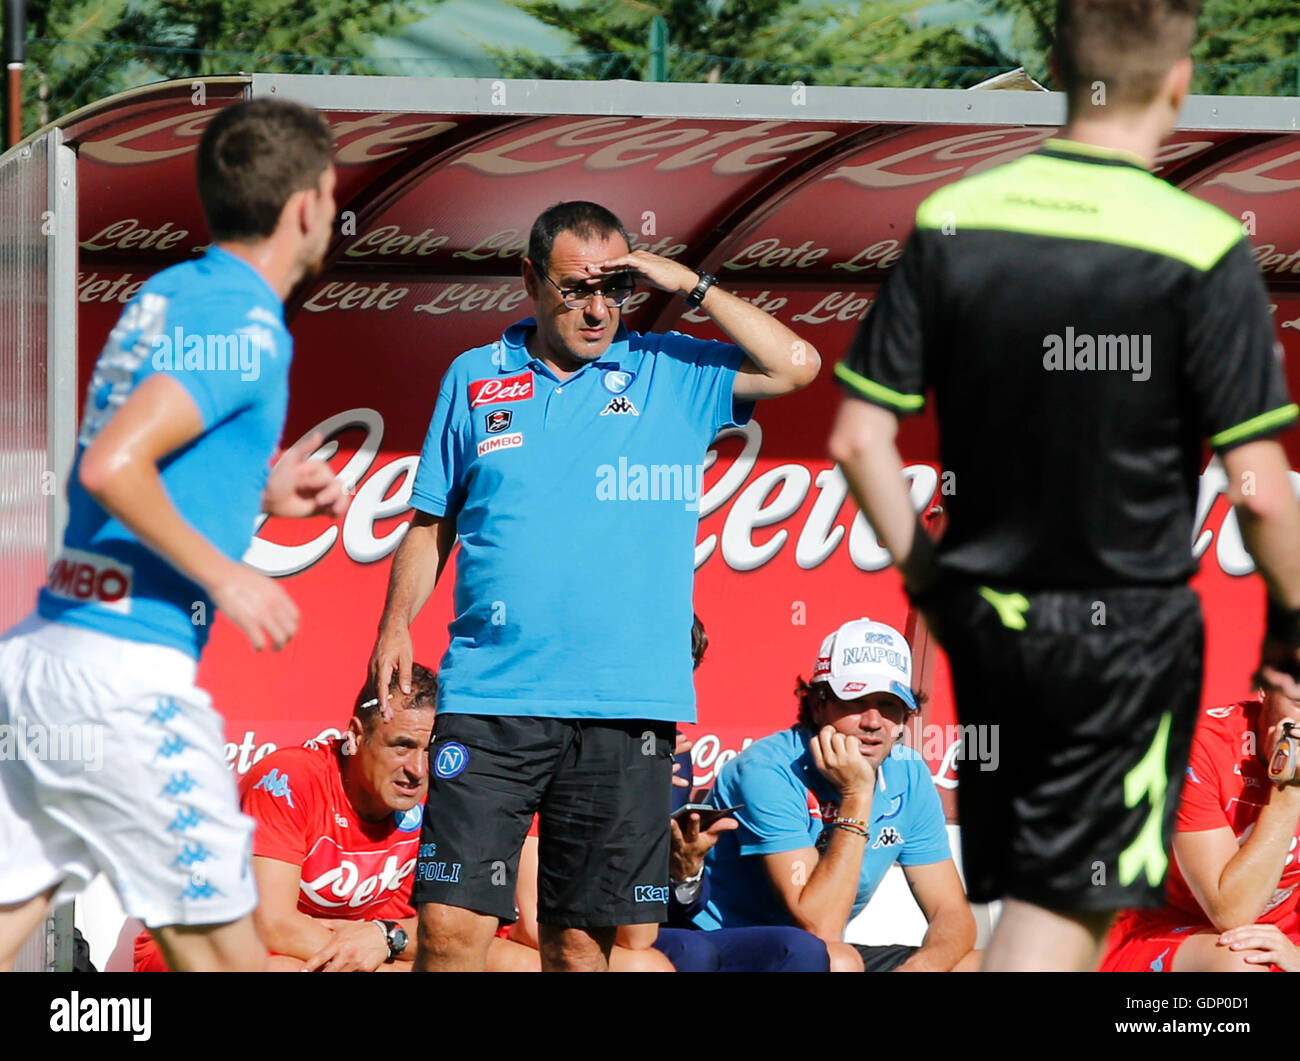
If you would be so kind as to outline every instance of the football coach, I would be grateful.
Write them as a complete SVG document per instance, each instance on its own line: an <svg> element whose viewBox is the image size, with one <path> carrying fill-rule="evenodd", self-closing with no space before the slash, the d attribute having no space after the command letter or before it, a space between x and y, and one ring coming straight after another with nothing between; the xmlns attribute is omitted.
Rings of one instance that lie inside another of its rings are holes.
<svg viewBox="0 0 1300 1061"><path fill-rule="evenodd" d="M392 562L387 598L370 667L382 690L395 669L405 690L413 656L410 625L427 600L457 537L460 542L449 645L441 664L437 721L430 750L430 787L413 900L420 906L416 970L481 970L498 923L513 921L518 856L533 813L540 814L539 931L543 970L604 970L617 926L660 922L666 917L671 763L675 724L694 721L691 644L693 564L704 454L719 430L747 423L756 400L786 395L812 383L821 364L817 351L774 317L717 286L713 276L645 251L634 251L619 218L595 203L575 201L549 207L533 224L522 276L535 312L493 342L459 355L443 378L410 497L415 516ZM619 314L638 283L675 293L710 315L733 343L625 330Z"/></svg>

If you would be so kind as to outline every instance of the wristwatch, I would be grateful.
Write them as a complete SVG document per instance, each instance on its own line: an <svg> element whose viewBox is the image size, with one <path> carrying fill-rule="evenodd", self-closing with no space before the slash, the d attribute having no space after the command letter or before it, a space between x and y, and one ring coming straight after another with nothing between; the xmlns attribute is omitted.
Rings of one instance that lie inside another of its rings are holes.
<svg viewBox="0 0 1300 1061"><path fill-rule="evenodd" d="M380 926L384 933L388 951L388 956L384 963L392 963L408 946L409 938L405 930L398 922L384 919L375 919L374 923Z"/></svg>
<svg viewBox="0 0 1300 1061"><path fill-rule="evenodd" d="M699 870L692 876L679 881L670 881L674 897L681 906L690 906L698 896L702 888L705 868L703 862Z"/></svg>
<svg viewBox="0 0 1300 1061"><path fill-rule="evenodd" d="M716 277L706 271L698 270L699 281L696 286L685 298L687 304L693 308L699 308L708 290L717 283Z"/></svg>

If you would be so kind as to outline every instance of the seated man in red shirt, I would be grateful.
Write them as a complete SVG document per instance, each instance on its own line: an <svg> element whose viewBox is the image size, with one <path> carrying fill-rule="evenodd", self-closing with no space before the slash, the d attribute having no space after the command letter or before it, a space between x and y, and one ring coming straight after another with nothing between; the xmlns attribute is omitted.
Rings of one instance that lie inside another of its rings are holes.
<svg viewBox="0 0 1300 1061"><path fill-rule="evenodd" d="M391 720L384 722L376 692L369 683L361 692L343 738L280 749L257 762L241 784L241 809L256 820L252 859L260 899L254 922L272 954L267 969L282 971L410 971L414 955L416 917L411 898L427 784L427 750L435 717L436 675L425 667L413 665L410 696L400 693L395 677L390 693ZM532 953L518 944L498 939L489 956L489 968L498 971L526 968ZM161 952L146 931L136 940L136 971L166 971ZM181 855L201 878L204 853L197 845L182 844Z"/></svg>
<svg viewBox="0 0 1300 1061"><path fill-rule="evenodd" d="M1107 939L1101 971L1300 971L1300 924L1298 918L1300 867L1295 856L1300 815L1300 785L1278 787L1268 780L1268 765L1285 722L1300 724L1300 704L1276 690L1253 699L1204 711L1198 720L1172 847L1173 856L1166 883L1166 906L1156 910L1130 910L1120 914Z"/></svg>

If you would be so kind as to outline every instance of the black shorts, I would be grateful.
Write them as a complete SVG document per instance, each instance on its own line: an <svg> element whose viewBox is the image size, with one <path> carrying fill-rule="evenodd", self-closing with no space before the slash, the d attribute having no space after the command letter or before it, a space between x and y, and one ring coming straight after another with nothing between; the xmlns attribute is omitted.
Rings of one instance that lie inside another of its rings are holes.
<svg viewBox="0 0 1300 1061"><path fill-rule="evenodd" d="M958 766L957 800L967 891L973 902L1012 897L1050 909L1084 912L1163 904L1169 848L1201 697L1204 635L1199 599L1188 587L998 594L975 587L947 587L926 603L926 616L949 657L959 724L989 729L963 732L967 754ZM997 757L969 755L972 747L999 749Z"/></svg>
<svg viewBox="0 0 1300 1061"><path fill-rule="evenodd" d="M413 893L414 904L433 902L476 911L510 922L516 919L515 892L520 851L534 813L539 813L538 921L553 927L599 927L662 922L667 912L671 762L676 727L671 722L438 714L430 751L429 789Z"/></svg>
<svg viewBox="0 0 1300 1061"><path fill-rule="evenodd" d="M915 946L895 945L865 945L853 944L864 961L864 972L892 972L909 959L920 948Z"/></svg>

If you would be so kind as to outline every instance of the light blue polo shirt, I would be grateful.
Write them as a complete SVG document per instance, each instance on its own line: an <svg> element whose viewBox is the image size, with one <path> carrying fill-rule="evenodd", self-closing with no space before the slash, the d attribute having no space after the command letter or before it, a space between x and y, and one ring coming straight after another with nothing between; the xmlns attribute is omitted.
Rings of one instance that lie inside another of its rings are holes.
<svg viewBox="0 0 1300 1061"><path fill-rule="evenodd" d="M823 831L823 813L828 821L836 812L840 796L816 767L807 746L812 731L796 726L756 741L721 769L708 801L718 807L743 806L736 814L740 828L723 833L708 857L711 895L708 905L694 919L704 929L794 924L794 920L772 884L760 856L814 847ZM914 866L941 862L951 857L940 799L926 764L914 749L897 746L880 766L869 818L869 836L851 916L855 916L866 906L891 865Z"/></svg>
<svg viewBox="0 0 1300 1061"><path fill-rule="evenodd" d="M737 346L676 334L641 334L620 329L605 354L562 382L524 346L533 319L513 324L498 341L458 356L443 379L412 489L411 506L434 516L454 515L460 543L449 645L439 671L439 711L489 715L694 721L695 709L690 650L694 564L703 457L719 430L748 422L753 403L733 401L733 381L744 356Z"/></svg>
<svg viewBox="0 0 1300 1061"><path fill-rule="evenodd" d="M136 388L151 375L167 372L185 388L202 418L203 434L159 463L164 490L181 516L229 559L240 560L252 541L270 463L285 422L292 346L279 296L250 264L214 245L199 259L173 266L153 276L127 305L104 346L87 387L76 454L68 484L69 517L61 551L38 598L37 612L43 617L130 640L162 644L198 657L215 617L215 605L203 589L174 568L95 502L78 481L79 464L87 447Z"/></svg>

